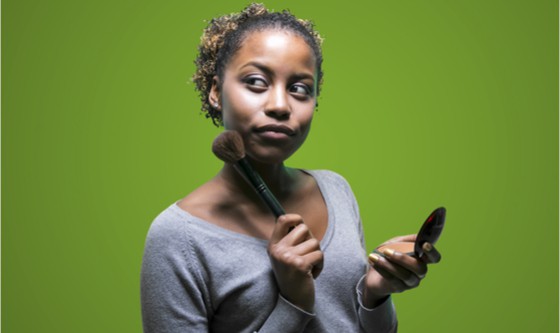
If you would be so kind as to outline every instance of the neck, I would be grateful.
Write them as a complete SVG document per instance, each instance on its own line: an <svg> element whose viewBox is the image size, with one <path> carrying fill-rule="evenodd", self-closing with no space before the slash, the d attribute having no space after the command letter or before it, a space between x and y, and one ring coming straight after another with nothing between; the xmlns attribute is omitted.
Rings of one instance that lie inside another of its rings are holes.
<svg viewBox="0 0 560 333"><path fill-rule="evenodd" d="M259 173L259 174L267 186L278 199L289 195L296 184L297 176L297 172L285 167L283 163L279 164L268 164L258 163L252 160L250 162L254 170ZM255 191L251 186L239 173L232 164L225 164L224 166L218 175L219 178L225 182L227 187L238 193L241 191L251 197L255 195Z"/></svg>

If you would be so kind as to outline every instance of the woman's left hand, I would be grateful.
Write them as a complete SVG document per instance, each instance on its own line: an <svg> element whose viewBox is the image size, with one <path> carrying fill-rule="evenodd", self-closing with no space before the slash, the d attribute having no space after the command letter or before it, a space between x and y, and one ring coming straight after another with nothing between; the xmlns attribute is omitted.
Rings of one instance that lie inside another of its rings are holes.
<svg viewBox="0 0 560 333"><path fill-rule="evenodd" d="M395 251L384 251L383 256L376 254L369 257L374 260L370 260L371 266L368 271L364 287L363 298L363 305L368 308L373 308L386 299L386 297L393 293L399 293L417 287L426 275L428 268L427 264L438 263L441 259L441 254L429 243L423 244L424 255L419 258ZM417 239L415 234L393 238L381 245L385 245L394 242L413 242Z"/></svg>

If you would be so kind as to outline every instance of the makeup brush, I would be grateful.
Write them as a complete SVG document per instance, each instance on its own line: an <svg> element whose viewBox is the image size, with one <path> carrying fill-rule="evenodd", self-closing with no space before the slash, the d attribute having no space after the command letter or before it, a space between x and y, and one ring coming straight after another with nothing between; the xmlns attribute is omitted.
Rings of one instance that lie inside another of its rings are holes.
<svg viewBox="0 0 560 333"><path fill-rule="evenodd" d="M212 151L218 158L226 163L233 164L234 168L250 183L260 197L271 210L277 218L285 213L283 208L264 182L256 170L255 171L245 156L245 150L242 138L238 132L230 130L226 130L219 135L214 141L212 147Z"/></svg>

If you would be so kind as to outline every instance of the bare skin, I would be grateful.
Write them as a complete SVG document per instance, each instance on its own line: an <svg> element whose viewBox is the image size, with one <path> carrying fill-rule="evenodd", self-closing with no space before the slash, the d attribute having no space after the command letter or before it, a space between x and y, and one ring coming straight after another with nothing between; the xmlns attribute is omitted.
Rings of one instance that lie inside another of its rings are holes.
<svg viewBox="0 0 560 333"><path fill-rule="evenodd" d="M270 211L244 179L240 177L231 165L225 165L218 175L200 187L178 202L178 206L192 214L209 222L226 229L253 237L268 240L270 239L277 221ZM326 206L321 193L313 177L301 171L288 169L285 176L287 180L275 186L269 186L287 212L291 212L301 216L313 234L320 241L326 231L328 215Z"/></svg>

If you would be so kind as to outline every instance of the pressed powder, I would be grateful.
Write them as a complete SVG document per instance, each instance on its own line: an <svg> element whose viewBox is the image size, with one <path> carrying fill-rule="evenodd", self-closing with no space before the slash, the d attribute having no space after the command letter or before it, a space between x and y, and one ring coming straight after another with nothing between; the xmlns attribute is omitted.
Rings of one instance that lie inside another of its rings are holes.
<svg viewBox="0 0 560 333"><path fill-rule="evenodd" d="M424 251L422 247L424 243L428 242L433 245L437 242L442 232L445 222L446 210L444 207L440 207L432 212L423 224L417 235L415 242L396 242L383 245L374 250L375 253L382 255L385 250L389 249L412 256L413 255L419 258L423 255Z"/></svg>
<svg viewBox="0 0 560 333"><path fill-rule="evenodd" d="M414 243L410 242L395 242L378 247L375 251L382 254L386 249L391 249L398 252L404 253L410 255L414 255Z"/></svg>

